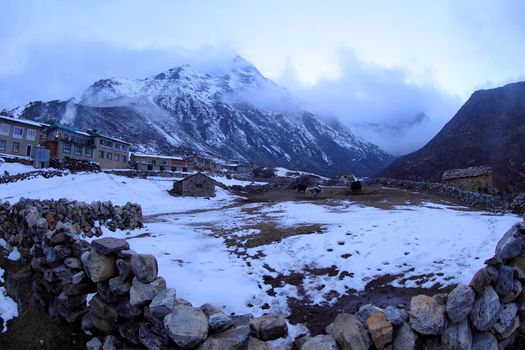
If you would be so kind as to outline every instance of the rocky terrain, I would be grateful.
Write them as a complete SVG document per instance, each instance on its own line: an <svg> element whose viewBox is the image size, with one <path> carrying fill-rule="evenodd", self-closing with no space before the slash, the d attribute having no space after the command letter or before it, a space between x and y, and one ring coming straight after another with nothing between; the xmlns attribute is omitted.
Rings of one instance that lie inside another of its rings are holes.
<svg viewBox="0 0 525 350"><path fill-rule="evenodd" d="M500 191L513 192L521 192L525 191L525 122L525 82L520 82L493 89L476 91L457 113L431 141L418 151L399 158L384 170L380 172L378 176L419 181L424 180L439 181L444 171L457 168L464 168L472 166L488 165L492 167L495 187Z"/></svg>

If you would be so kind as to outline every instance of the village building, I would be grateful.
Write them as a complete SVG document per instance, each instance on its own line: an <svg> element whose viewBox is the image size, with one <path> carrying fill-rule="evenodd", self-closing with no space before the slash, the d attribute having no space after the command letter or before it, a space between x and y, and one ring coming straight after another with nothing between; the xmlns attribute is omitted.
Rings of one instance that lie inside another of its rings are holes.
<svg viewBox="0 0 525 350"><path fill-rule="evenodd" d="M188 162L192 165L194 169L201 171L203 170L212 171L216 170L216 163L211 159L198 155L192 155L186 158Z"/></svg>
<svg viewBox="0 0 525 350"><path fill-rule="evenodd" d="M44 128L44 124L27 120L8 117L4 116L0 116L0 154L12 155L13 156L33 158L36 147L40 144L41 138L41 134Z"/></svg>
<svg viewBox="0 0 525 350"><path fill-rule="evenodd" d="M120 169L128 167L128 157L130 144L124 141L114 138L99 134L96 130L85 132L70 126L55 123L45 130L45 140L44 145L50 150L50 154L53 159L73 159L94 162L99 164L101 168L108 169Z"/></svg>
<svg viewBox="0 0 525 350"><path fill-rule="evenodd" d="M482 192L486 193L491 192L494 190L492 178L492 170L490 166L474 166L476 167L471 167L459 169L454 169L445 171L442 176L442 181L447 184L455 186L466 191L477 192Z"/></svg>
<svg viewBox="0 0 525 350"><path fill-rule="evenodd" d="M178 181L174 182L173 187L169 194L182 196L205 197L215 197L215 180L199 172L199 173L190 176Z"/></svg>
<svg viewBox="0 0 525 350"><path fill-rule="evenodd" d="M252 173L252 168L249 164L243 163L239 161L233 160L229 160L229 161L220 165L221 169L225 171L234 174L244 175L248 175Z"/></svg>
<svg viewBox="0 0 525 350"><path fill-rule="evenodd" d="M133 152L131 156L131 164L132 168L139 170L146 171L167 171L188 172L192 172L193 168L188 161L180 157L149 154L137 152Z"/></svg>

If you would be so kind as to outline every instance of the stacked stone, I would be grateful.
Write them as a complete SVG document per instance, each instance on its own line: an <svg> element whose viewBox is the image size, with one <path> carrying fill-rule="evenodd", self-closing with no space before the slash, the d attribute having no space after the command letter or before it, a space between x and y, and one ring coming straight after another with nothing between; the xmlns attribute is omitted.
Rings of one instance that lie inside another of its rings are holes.
<svg viewBox="0 0 525 350"><path fill-rule="evenodd" d="M73 232L82 233L88 237L101 235L100 225L104 225L113 231L117 229L132 229L142 227L142 213L140 205L132 203L128 203L123 206L115 206L110 201L104 202L94 202L90 204L65 199L53 200L36 200L23 198L18 202L10 206L8 202L0 203L0 225L4 238L8 241L12 240L11 245L17 245L21 238L21 234L27 225L30 232L36 226L47 229L54 230L58 222L70 223Z"/></svg>
<svg viewBox="0 0 525 350"><path fill-rule="evenodd" d="M3 174L0 174L0 184L13 183L19 181L27 180L32 179L39 177L48 178L57 177L61 177L69 173L61 170L37 170L39 171L34 171L23 173L13 175L1 176Z"/></svg>
<svg viewBox="0 0 525 350"><path fill-rule="evenodd" d="M86 333L94 336L87 344L87 349L118 349L125 348L168 349L231 349L272 350L273 346L265 341L287 336L287 320L283 316L265 315L254 319L250 315L230 317L208 303L197 308L185 300L177 298L175 289L167 288L164 278L158 276L158 265L155 256L147 254L139 254L131 250L126 240L108 237L93 240L91 244L81 238L74 226L81 220L76 217L85 211L98 213L106 218L106 223L119 220L111 215L123 215L119 211L103 203L92 205L81 203L24 200L12 206L7 203L0 203L0 219L16 225L9 235L10 245L17 246L27 264L17 273L7 276L6 289L18 300L23 299L18 295L17 280L28 279L32 281L32 300L48 310L50 316L58 316L71 323L78 322ZM60 209L52 211L63 218L72 218L75 223L58 221L52 227L45 214L51 204ZM123 225L131 223L123 220Z"/></svg>

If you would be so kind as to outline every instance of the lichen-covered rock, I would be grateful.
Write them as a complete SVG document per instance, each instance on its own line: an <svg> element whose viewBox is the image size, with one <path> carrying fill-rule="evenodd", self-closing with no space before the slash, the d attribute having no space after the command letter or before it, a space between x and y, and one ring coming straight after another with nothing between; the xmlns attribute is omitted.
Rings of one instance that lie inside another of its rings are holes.
<svg viewBox="0 0 525 350"><path fill-rule="evenodd" d="M399 329L396 334L393 343L394 350L416 350L418 347L418 336L411 327L409 323L405 322Z"/></svg>
<svg viewBox="0 0 525 350"><path fill-rule="evenodd" d="M515 271L513 267L508 265L500 265L498 269L498 279L494 288L498 295L504 298L512 294L514 283L514 273Z"/></svg>
<svg viewBox="0 0 525 350"><path fill-rule="evenodd" d="M139 305L143 305L147 302L151 301L155 296L166 289L166 283L163 277L158 277L150 283L144 283L140 282L137 278L134 278L132 282L132 286L130 290L130 303L137 306Z"/></svg>
<svg viewBox="0 0 525 350"><path fill-rule="evenodd" d="M286 320L283 316L279 315L272 314L268 314L255 318L250 321L250 328L252 336L264 341L276 339L281 337L285 337L288 333L288 329L287 325Z"/></svg>
<svg viewBox="0 0 525 350"><path fill-rule="evenodd" d="M462 321L450 324L446 327L442 335L442 343L445 349L452 350L470 350L472 346L472 334L469 325L468 319L464 318Z"/></svg>
<svg viewBox="0 0 525 350"><path fill-rule="evenodd" d="M477 293L475 294L481 295L490 284L491 283L491 279L485 268L482 268L475 273L469 284L469 286Z"/></svg>
<svg viewBox="0 0 525 350"><path fill-rule="evenodd" d="M100 254L95 251L85 252L81 257L82 262L92 282L96 283L108 280L114 276L116 270L115 263L115 258L112 256L108 256Z"/></svg>
<svg viewBox="0 0 525 350"><path fill-rule="evenodd" d="M148 283L154 280L158 275L158 267L156 258L150 254L135 254L131 256L131 268L136 277L140 282L144 283Z"/></svg>
<svg viewBox="0 0 525 350"><path fill-rule="evenodd" d="M444 304L437 298L423 295L419 295L412 298L410 304L410 324L414 330L421 334L428 335L437 335L442 333L446 325L445 308Z"/></svg>
<svg viewBox="0 0 525 350"><path fill-rule="evenodd" d="M108 282L108 287L111 293L115 294L116 295L123 295L128 294L131 288L131 281L122 281L119 276L111 278Z"/></svg>
<svg viewBox="0 0 525 350"><path fill-rule="evenodd" d="M138 334L140 343L148 350L168 350L169 344L169 340L162 337L157 334L144 326L140 326Z"/></svg>
<svg viewBox="0 0 525 350"><path fill-rule="evenodd" d="M480 331L485 331L491 328L497 321L496 316L500 313L501 305L497 294L491 286L490 286L485 289L482 295L477 298L474 303L472 309L470 313L470 318L475 328Z"/></svg>
<svg viewBox="0 0 525 350"><path fill-rule="evenodd" d="M167 315L172 312L176 304L176 290L173 288L171 288L166 290L162 291L153 298L149 306L150 311L153 316L159 318L163 318Z"/></svg>
<svg viewBox="0 0 525 350"><path fill-rule="evenodd" d="M338 350L338 346L334 337L330 335L318 335L307 340L300 349L303 350Z"/></svg>
<svg viewBox="0 0 525 350"><path fill-rule="evenodd" d="M99 253L104 255L108 255L117 253L121 250L129 249L129 243L125 240L112 237L102 237L104 238L97 239L92 241L91 246Z"/></svg>
<svg viewBox="0 0 525 350"><path fill-rule="evenodd" d="M213 313L208 317L209 327L212 332L216 332L221 331L227 329L233 325L232 319L223 313L223 312L220 311Z"/></svg>
<svg viewBox="0 0 525 350"><path fill-rule="evenodd" d="M248 325L238 325L223 332L214 334L208 337L205 342L201 344L198 348L198 350L220 350L241 349L241 347L248 339L250 335L250 329Z"/></svg>
<svg viewBox="0 0 525 350"><path fill-rule="evenodd" d="M507 231L499 241L496 247L495 256L498 261L502 261L506 260L511 259L520 255L525 248L525 240L520 233L519 228L519 224L517 224Z"/></svg>
<svg viewBox="0 0 525 350"><path fill-rule="evenodd" d="M335 320L333 329L335 338L341 349L342 350L368 350L371 345L371 342L368 333L362 323L358 320L356 316L351 314L344 313L337 315Z"/></svg>
<svg viewBox="0 0 525 350"><path fill-rule="evenodd" d="M371 304L366 304L361 306L360 306L358 310L355 314L355 315L360 322L364 324L369 317L374 314L378 312L382 312L383 310Z"/></svg>
<svg viewBox="0 0 525 350"><path fill-rule="evenodd" d="M517 304L512 303L503 305L502 306L496 318L496 322L493 327L499 339L504 339L511 335L515 331L519 325L519 322L516 327L516 323L518 308Z"/></svg>
<svg viewBox="0 0 525 350"><path fill-rule="evenodd" d="M164 324L170 337L176 345L184 349L190 349L197 346L206 339L208 332L208 321L206 315L198 308L182 305L176 305L172 313L168 314L164 319Z"/></svg>
<svg viewBox="0 0 525 350"><path fill-rule="evenodd" d="M446 309L448 316L453 323L459 322L463 320L467 317L471 310L475 299L475 292L470 287L463 285L458 285L451 292L448 296L446 304Z"/></svg>
<svg viewBox="0 0 525 350"><path fill-rule="evenodd" d="M391 306L387 306L384 312L386 317L391 324L395 326L401 326L408 318L408 313L404 310Z"/></svg>
<svg viewBox="0 0 525 350"><path fill-rule="evenodd" d="M498 350L498 343L496 337L490 332L475 332L473 336L473 341L471 350Z"/></svg>
<svg viewBox="0 0 525 350"><path fill-rule="evenodd" d="M370 334L373 343L377 349L383 349L386 345L392 341L393 333L393 328L391 323L387 319L383 312L378 312L373 314L368 318L366 322L366 326Z"/></svg>

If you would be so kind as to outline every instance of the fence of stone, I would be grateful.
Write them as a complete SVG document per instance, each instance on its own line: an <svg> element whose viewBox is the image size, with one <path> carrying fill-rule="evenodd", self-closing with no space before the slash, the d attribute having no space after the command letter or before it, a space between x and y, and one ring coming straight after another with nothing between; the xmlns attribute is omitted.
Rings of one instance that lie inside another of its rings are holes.
<svg viewBox="0 0 525 350"><path fill-rule="evenodd" d="M131 251L127 241L110 237L97 238L90 243L80 237L84 224L97 220L102 224L125 229L139 227L142 221L140 207L134 204L119 207L106 203L87 204L78 202L22 200L14 205L0 204L0 235L12 246L16 246L33 272L32 279L33 298L53 315L57 315L69 322L80 322L82 329L93 337L87 344L88 349L144 348L149 349L257 349L270 350L274 347L267 341L287 335L286 319L277 315L266 315L256 318L249 316L228 316L208 303L197 308L185 300L177 298L175 289L167 288L165 280L159 276L156 257ZM459 285L449 293L432 296L420 295L413 297L407 310L390 306L384 310L367 304L355 314L339 314L327 329L327 334L310 337L306 336L295 339L295 347L302 350L327 349L357 350L374 349L503 349L512 346L520 333L525 332L525 294L522 287L525 282L525 222L520 222L507 231L497 245L494 256L473 277L469 285ZM6 281L8 291L13 284Z"/></svg>

